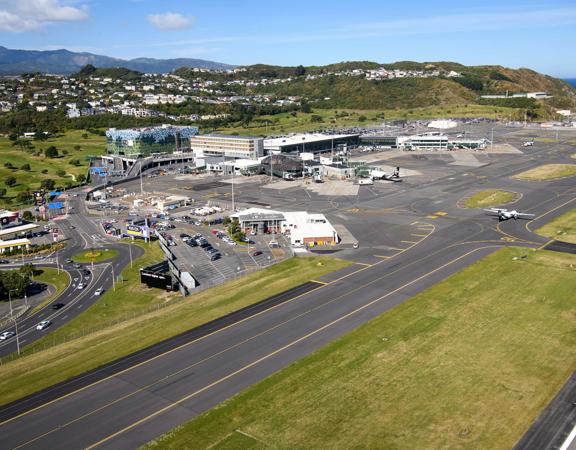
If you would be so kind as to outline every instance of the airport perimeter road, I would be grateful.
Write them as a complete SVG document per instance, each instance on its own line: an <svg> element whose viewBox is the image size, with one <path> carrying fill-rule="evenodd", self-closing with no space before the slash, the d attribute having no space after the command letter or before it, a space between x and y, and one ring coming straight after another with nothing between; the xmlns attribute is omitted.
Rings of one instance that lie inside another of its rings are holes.
<svg viewBox="0 0 576 450"><path fill-rule="evenodd" d="M504 157L480 169L470 169L411 189L408 183L389 195L378 198L373 195L360 207L377 212L385 207L404 206L405 214L390 216L389 221L408 226L415 222L424 229L417 245L399 241L394 256L379 258L373 253L374 264L357 264L341 272L340 276L330 275L318 280L322 286L181 346L36 407L26 409L26 402L34 403L32 398L0 408L0 416L8 418L0 426L3 446L13 448L135 448L193 417L404 301L503 246L512 244L529 248L539 247L545 240L531 233L523 221L510 221L499 226L498 221L477 210L461 210L456 205L458 200L483 184L493 187L516 189L525 195L515 206L549 220L572 208L574 196L573 185L565 180L546 184L530 184L509 179L508 175L539 164L539 159ZM365 245L358 252L381 251ZM341 251L344 256L353 255L354 249ZM364 227L375 227L374 223L366 220Z"/></svg>
<svg viewBox="0 0 576 450"><path fill-rule="evenodd" d="M64 233L67 238L67 246L50 257L51 265L31 259L30 263L40 266L56 267L55 261L69 273L70 283L60 296L44 307L33 314L23 316L17 322L20 348L27 346L57 329L76 317L99 299L93 294L98 288L111 289L113 285L112 272L118 275L130 262L130 252L127 244L119 244L107 239L100 233L95 224L81 213L75 213L70 215L65 219L57 221L58 226ZM65 260L72 257L79 252L93 247L98 248L110 248L118 251L118 255L111 261L93 265L84 264L82 269L76 269L69 265L65 264ZM0 342L0 356L5 356L17 351L17 342L15 336L9 340ZM37 324L43 320L49 320L53 323L43 331L36 330ZM131 246L133 260L143 254L142 248L137 246ZM52 303L64 303L63 308L56 310L51 310ZM15 326L11 324L0 331L15 331ZM86 286L82 289L76 288L81 281ZM88 277L82 273L84 269L91 271Z"/></svg>

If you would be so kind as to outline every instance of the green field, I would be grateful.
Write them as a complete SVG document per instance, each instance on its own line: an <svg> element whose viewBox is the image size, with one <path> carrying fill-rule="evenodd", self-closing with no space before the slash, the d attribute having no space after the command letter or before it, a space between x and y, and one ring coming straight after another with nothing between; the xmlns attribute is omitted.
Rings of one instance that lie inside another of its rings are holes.
<svg viewBox="0 0 576 450"><path fill-rule="evenodd" d="M415 108L411 109L369 110L327 109L315 109L309 114L299 112L294 115L290 113L285 113L269 116L261 116L256 118L246 126L240 125L229 127L220 128L216 131L224 133L236 133L244 135L271 135L292 132L302 132L323 129L380 124L385 120L410 119L426 119L460 117L507 117L516 110L509 108L469 104L471 105L454 105L442 107ZM322 122L311 122L312 115L320 116Z"/></svg>
<svg viewBox="0 0 576 450"><path fill-rule="evenodd" d="M418 449L510 449L576 368L576 306L573 301L576 290L576 256L559 253L507 248L489 256L277 373L150 444L154 448L172 449L189 448L231 449L236 448L344 449L355 448Z"/></svg>
<svg viewBox="0 0 576 450"><path fill-rule="evenodd" d="M517 199L518 195L517 193L496 189L488 189L477 192L468 197L462 202L462 206L466 208L485 208L507 204Z"/></svg>
<svg viewBox="0 0 576 450"><path fill-rule="evenodd" d="M96 263L106 261L112 259L118 255L118 251L111 249L92 249L83 251L73 256L72 258L75 262L82 263Z"/></svg>
<svg viewBox="0 0 576 450"><path fill-rule="evenodd" d="M40 309L51 302L58 297L63 290L67 287L70 282L70 278L67 272L63 270L58 271L57 269L48 267L35 267L35 272L32 280L53 286L55 292L32 309L32 313Z"/></svg>
<svg viewBox="0 0 576 450"><path fill-rule="evenodd" d="M525 181L548 181L576 175L576 165L572 164L546 164L541 166L528 170L512 176L512 178Z"/></svg>
<svg viewBox="0 0 576 450"><path fill-rule="evenodd" d="M574 209L553 220L535 231L539 234L557 240L576 244L576 209Z"/></svg>
<svg viewBox="0 0 576 450"><path fill-rule="evenodd" d="M105 149L105 138L80 130L71 130L63 134L50 138L45 141L29 140L34 147L31 151L22 150L19 146L14 146L8 138L0 137L0 187L7 189L6 197L0 198L0 205L5 205L12 201L12 205L16 204L15 196L19 192L28 188L32 190L39 188L42 179L54 179L57 185L64 185L68 181L74 181L76 175L87 173L88 167L87 155L101 155ZM44 156L44 149L50 146L55 146L59 153L59 158L48 158ZM17 183L14 187L5 186L4 180L10 175L16 177ZM81 165L75 166L69 162L74 159L78 159ZM25 164L30 164L30 171L19 169ZM17 170L4 167L4 163L11 163ZM67 174L63 177L56 174L58 170L64 170ZM42 152L40 156L34 156L33 153L38 151ZM79 150L73 149L77 145L81 145ZM87 139L81 136L86 133ZM44 169L48 173L41 173ZM68 154L64 155L65 150Z"/></svg>
<svg viewBox="0 0 576 450"><path fill-rule="evenodd" d="M347 261L325 257L307 257L290 259L262 270L177 301L162 291L143 288L134 278L125 281L124 292L120 283L116 292L108 292L96 305L37 344L37 350L57 337L57 333L73 333L89 326L92 333L31 354L30 347L24 349L25 357L2 364L0 370L0 405L9 402L135 351L143 348L236 310L348 265ZM147 305L171 302L168 306L120 322L111 326L93 326L93 324L109 322L110 317L125 317L125 311L131 311L130 302L143 302L142 295L150 300ZM117 311L110 315L109 310Z"/></svg>

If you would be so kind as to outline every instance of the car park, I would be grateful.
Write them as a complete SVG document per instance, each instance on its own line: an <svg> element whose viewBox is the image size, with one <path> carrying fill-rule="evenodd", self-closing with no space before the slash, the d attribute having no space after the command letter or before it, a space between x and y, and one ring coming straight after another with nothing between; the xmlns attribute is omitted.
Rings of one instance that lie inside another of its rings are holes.
<svg viewBox="0 0 576 450"><path fill-rule="evenodd" d="M61 309L61 308L66 305L64 303L58 302L59 303L55 303L51 305L52 310L57 310Z"/></svg>
<svg viewBox="0 0 576 450"><path fill-rule="evenodd" d="M6 331L0 334L0 340L6 340L14 336L15 334L15 332L11 331Z"/></svg>
<svg viewBox="0 0 576 450"><path fill-rule="evenodd" d="M52 322L49 320L42 320L36 327L36 329L41 331L45 329L50 326Z"/></svg>

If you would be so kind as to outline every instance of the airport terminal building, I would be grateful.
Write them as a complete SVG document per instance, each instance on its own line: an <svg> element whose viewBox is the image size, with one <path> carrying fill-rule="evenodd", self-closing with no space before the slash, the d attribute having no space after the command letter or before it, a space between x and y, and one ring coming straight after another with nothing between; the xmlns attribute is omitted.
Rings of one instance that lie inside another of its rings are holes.
<svg viewBox="0 0 576 450"><path fill-rule="evenodd" d="M324 134L316 133L314 134L299 134L283 137L273 138L264 140L264 149L267 154L274 153L288 154L311 153L319 153L333 151L344 150L356 147L359 143L359 134Z"/></svg>
<svg viewBox="0 0 576 450"><path fill-rule="evenodd" d="M192 137L198 134L198 128L191 126L183 126L163 125L157 127L122 129L112 128L106 131L107 145L107 152L109 155L122 156L131 158L146 157L164 154L171 154L175 152L184 152L190 150L190 141Z"/></svg>
<svg viewBox="0 0 576 450"><path fill-rule="evenodd" d="M241 136L218 134L210 134L206 135L201 135L193 136L190 140L190 146L195 156L200 158L207 157L214 157L240 159L256 159L264 156L264 139L260 137Z"/></svg>

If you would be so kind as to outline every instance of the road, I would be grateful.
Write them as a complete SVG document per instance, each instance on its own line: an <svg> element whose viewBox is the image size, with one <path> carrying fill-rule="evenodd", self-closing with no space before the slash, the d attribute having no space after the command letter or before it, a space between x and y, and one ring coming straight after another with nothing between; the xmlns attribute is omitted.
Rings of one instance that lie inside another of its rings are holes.
<svg viewBox="0 0 576 450"><path fill-rule="evenodd" d="M32 258L25 258L24 263L29 262L38 266L56 267L57 264L69 273L70 283L58 298L33 314L25 315L17 321L18 331L18 340L14 337L9 340L0 342L0 356L5 356L17 351L17 343L22 348L47 335L75 318L95 302L99 298L93 294L98 288L111 289L113 285L112 272L116 275L120 274L121 270L130 263L130 250L127 244L119 244L105 238L103 234L92 221L87 218L81 202L76 198L71 201L77 213L70 214L67 218L57 222L60 229L67 238L67 244L65 248L52 255L47 259L39 260ZM72 257L79 252L93 247L98 248L110 248L118 251L118 256L109 262L91 265L87 264L81 269L75 269L71 264L65 264L65 260ZM144 253L139 246L130 245L133 260ZM49 320L53 323L46 329L41 331L36 329L37 324L43 320ZM60 310L52 310L51 305L59 302L65 305ZM11 325L0 331L15 331L15 326ZM89 277L82 274L84 268L90 271ZM86 286L82 289L76 288L81 281ZM20 266L12 264L3 268L7 268Z"/></svg>
<svg viewBox="0 0 576 450"><path fill-rule="evenodd" d="M7 419L0 426L4 446L14 448L135 448L204 411L408 299L499 248L510 245L536 249L548 241L530 231L574 207L576 196L573 180L561 180L545 184L518 182L507 178L509 174L540 164L544 149L531 152L532 158L503 158L487 166L471 170L461 177L445 177L420 186L418 190L409 189L389 195L383 200L370 196L361 205L366 208L386 206L404 206L407 212L398 220L421 231L422 237L416 244L404 245L392 256L373 257L374 262L359 262L340 272L316 280L321 286L137 364L105 376L100 380L67 394L65 384L55 388L56 399L30 409L26 405L34 405L34 396L22 402L0 408L0 416ZM509 221L500 223L476 211L458 209L456 200L478 188L480 178L485 185L521 190L524 195L515 206L518 210L536 214L534 221Z"/></svg>

